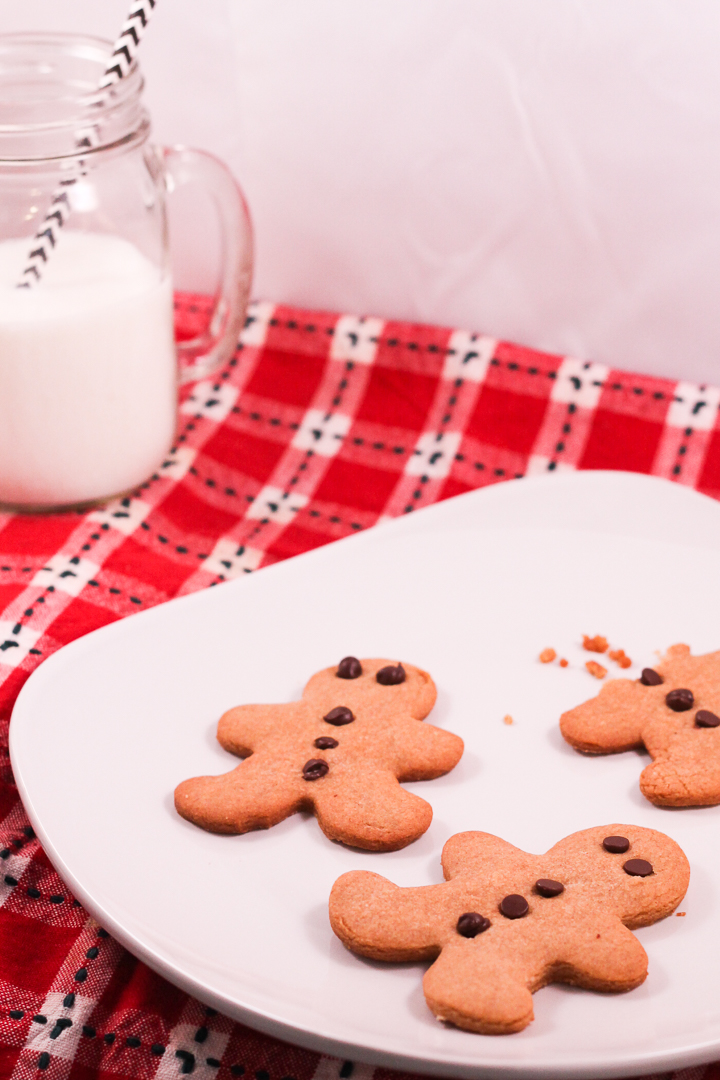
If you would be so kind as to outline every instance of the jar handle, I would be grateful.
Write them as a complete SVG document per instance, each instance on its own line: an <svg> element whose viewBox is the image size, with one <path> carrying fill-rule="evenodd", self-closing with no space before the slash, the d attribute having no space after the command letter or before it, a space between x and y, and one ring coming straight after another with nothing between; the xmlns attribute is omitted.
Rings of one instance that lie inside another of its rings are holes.
<svg viewBox="0 0 720 1080"><path fill-rule="evenodd" d="M234 351L244 324L252 277L253 255L252 225L245 200L240 188L229 169L219 160L207 152L180 147L162 149L167 191L171 194L176 188L189 183L199 183L205 187L214 202L220 221L222 269L216 303L207 329L197 337L177 344L180 382L185 383L206 377L227 361Z"/></svg>

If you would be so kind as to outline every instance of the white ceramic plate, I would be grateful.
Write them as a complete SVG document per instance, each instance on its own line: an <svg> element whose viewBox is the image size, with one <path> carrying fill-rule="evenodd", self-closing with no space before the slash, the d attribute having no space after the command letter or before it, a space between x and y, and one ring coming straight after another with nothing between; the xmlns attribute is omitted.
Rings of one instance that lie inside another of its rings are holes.
<svg viewBox="0 0 720 1080"><path fill-rule="evenodd" d="M596 759L580 757L562 742L556 725L560 713L600 688L582 668L581 633L604 633L641 665L654 663L654 650L684 640L701 652L720 646L720 505L690 491L650 478L614 473L586 473L507 483L448 502L229 584L167 604L89 635L50 658L23 688L11 724L11 756L23 799L48 855L78 897L119 940L163 975L224 1012L282 1038L344 1057L435 1073L489 1077L587 1077L649 1072L720 1057L720 808L665 812L649 805L637 790L643 759L636 752ZM630 994L613 997L551 986L535 995L536 1021L523 1033L498 1039L470 1034L438 1024L423 1003L420 965L385 965L356 959L333 937L325 911L335 878L351 868L372 869L403 885L442 881L439 858L444 841L457 830L484 829L537 853L574 830L611 822L631 822L667 831L684 847L694 871L682 918L673 917L637 933L651 958L648 981ZM313 818L297 815L269 831L238 837L210 836L180 819L172 808L172 788L184 777L227 770L236 763L213 739L221 711L240 702L292 700L310 674L349 653L404 659L431 670L440 690L431 720L463 735L467 752L455 772L435 782L411 786L434 804L435 818L425 837L401 852L380 855L348 850L325 839ZM551 644L572 662L568 669L538 664L538 651Z"/></svg>

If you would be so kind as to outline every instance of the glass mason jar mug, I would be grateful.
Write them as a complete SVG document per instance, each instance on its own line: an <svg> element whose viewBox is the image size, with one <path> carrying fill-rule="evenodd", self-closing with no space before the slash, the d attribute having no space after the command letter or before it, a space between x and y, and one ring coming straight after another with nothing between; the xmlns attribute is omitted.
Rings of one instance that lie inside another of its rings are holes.
<svg viewBox="0 0 720 1080"><path fill-rule="evenodd" d="M210 155L187 149L160 150L149 144L150 122L141 102L143 80L137 65L109 90L97 90L113 46L101 40L54 34L0 35L0 509L42 510L87 506L133 489L157 468L174 441L178 383L206 376L231 356L244 320L252 273L252 232L242 194L228 169ZM219 215L222 239L221 281L208 331L199 338L175 345L173 334L173 301L165 201L167 191L196 181L207 188ZM62 192L59 216L43 222ZM32 237L50 227L38 243Z"/></svg>

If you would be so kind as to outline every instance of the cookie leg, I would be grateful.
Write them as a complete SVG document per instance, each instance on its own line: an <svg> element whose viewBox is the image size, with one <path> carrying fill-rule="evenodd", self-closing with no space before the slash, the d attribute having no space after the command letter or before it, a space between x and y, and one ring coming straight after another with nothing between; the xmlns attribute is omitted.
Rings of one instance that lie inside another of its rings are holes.
<svg viewBox="0 0 720 1080"><path fill-rule="evenodd" d="M616 919L611 922L593 922L587 933L566 937L548 981L558 981L588 989L609 992L623 992L635 988L645 980L647 974L648 960L644 948L632 932Z"/></svg>
<svg viewBox="0 0 720 1080"><path fill-rule="evenodd" d="M423 987L428 1006L438 1019L452 1023L463 1029L486 1034L507 1034L520 1031L533 1020L533 1004L525 973L514 964L510 955L484 949L482 957L478 948L468 941L458 946L446 947L424 976Z"/></svg>
<svg viewBox="0 0 720 1080"><path fill-rule="evenodd" d="M261 759L253 755L225 775L199 777L182 782L175 790L175 808L182 817L211 832L237 834L273 826L299 809L302 801L296 789L290 785L284 786L278 780L277 774L265 767Z"/></svg>
<svg viewBox="0 0 720 1080"><path fill-rule="evenodd" d="M331 839L366 850L391 851L403 848L421 836L428 828L432 819L432 809L426 801L402 789L393 773L365 774L359 772L353 775L343 775L341 784L331 785L313 792L314 809L321 829Z"/></svg>

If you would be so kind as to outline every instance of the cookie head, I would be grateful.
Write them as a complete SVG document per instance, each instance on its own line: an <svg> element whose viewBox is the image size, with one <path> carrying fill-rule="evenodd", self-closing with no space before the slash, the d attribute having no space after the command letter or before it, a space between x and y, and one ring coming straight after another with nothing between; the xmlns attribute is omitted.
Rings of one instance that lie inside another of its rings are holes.
<svg viewBox="0 0 720 1080"><path fill-rule="evenodd" d="M436 689L430 674L404 661L384 659L358 659L354 657L345 657L337 664L314 675L305 687L304 697L311 697L323 707L327 704L326 714L341 707L353 713L358 711L395 709L401 710L418 719L423 719L431 711L436 699ZM353 675L344 674L352 669Z"/></svg>

